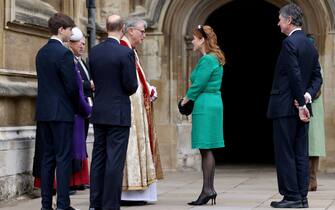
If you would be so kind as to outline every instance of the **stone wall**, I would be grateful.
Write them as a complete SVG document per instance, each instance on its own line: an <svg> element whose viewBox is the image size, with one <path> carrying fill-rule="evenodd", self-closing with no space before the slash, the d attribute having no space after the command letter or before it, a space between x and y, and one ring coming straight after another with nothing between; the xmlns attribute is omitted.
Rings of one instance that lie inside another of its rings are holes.
<svg viewBox="0 0 335 210"><path fill-rule="evenodd" d="M33 181L32 172L33 162L35 143L35 126L23 126L19 127L18 126L14 127L1 127L0 130L0 201L11 199L21 195L27 193L31 192L33 188ZM91 154L92 149L93 145L93 131L92 126L89 131L89 135L87 141L88 154Z"/></svg>
<svg viewBox="0 0 335 210"><path fill-rule="evenodd" d="M34 151L35 139L35 124L34 120L35 110L35 99L37 88L36 80L35 59L37 52L46 42L50 35L46 27L49 16L58 10L67 11L68 5L59 0L50 2L37 0L30 1L26 0L5 0L0 2L0 98L0 201L7 200L28 192L33 188L33 179L31 175Z"/></svg>
<svg viewBox="0 0 335 210"><path fill-rule="evenodd" d="M1 127L0 130L0 200L6 200L25 193L32 189L32 178L31 174L34 150L35 126L24 126L22 127Z"/></svg>
<svg viewBox="0 0 335 210"><path fill-rule="evenodd" d="M151 84L157 87L159 96L154 105L156 129L159 140L159 147L164 170L200 170L200 158L197 150L192 150L190 143L191 119L180 115L176 105L179 98L183 96L189 84L188 76L197 59L191 51L190 44L190 30L196 24L203 23L212 12L230 0L213 1L209 0L198 1L168 0L100 0L96 2L97 25L103 31L106 16L112 13L118 13L124 16L133 15L145 18L149 23L147 35L144 43L139 50L142 65L148 79ZM0 200L11 198L28 191L32 188L32 179L31 174L34 145L34 116L36 88L35 56L40 47L44 45L50 35L45 27L46 15L51 12L60 10L70 15L86 35L87 14L85 0L52 1L52 0L35 1L21 0L5 0L0 2L0 170ZM321 170L335 173L335 123L334 119L335 111L334 55L335 55L334 18L335 4L330 0L315 1L311 0L297 0L307 13L305 17L313 19L307 26L310 31L317 34L321 62L325 70L324 92L326 133L327 141L327 157L321 160ZM36 2L37 8L43 8L36 13L26 10L24 6L32 2ZM283 5L288 0L275 0L270 2L276 5ZM88 142L89 151L92 149L92 130ZM17 2L20 8L14 8Z"/></svg>

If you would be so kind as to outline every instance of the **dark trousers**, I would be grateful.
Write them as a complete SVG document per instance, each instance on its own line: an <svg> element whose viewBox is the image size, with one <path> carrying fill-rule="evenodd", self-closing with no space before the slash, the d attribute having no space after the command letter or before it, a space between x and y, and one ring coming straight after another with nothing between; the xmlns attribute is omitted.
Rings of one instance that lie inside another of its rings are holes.
<svg viewBox="0 0 335 210"><path fill-rule="evenodd" d="M284 196L285 199L290 200L299 200L307 197L309 180L308 176L309 172L308 141L308 124L301 121L298 116L293 116L291 117L286 117L273 120L274 147L277 172L278 186L280 194Z"/></svg>
<svg viewBox="0 0 335 210"><path fill-rule="evenodd" d="M91 174L90 178L91 182L90 187L90 207L95 208L101 208L105 210L120 210L120 204L122 188L123 172L126 156L130 127L94 124L94 141L92 158L91 169Z"/></svg>
<svg viewBox="0 0 335 210"><path fill-rule="evenodd" d="M89 118L85 119L84 124L85 122L85 142L86 140L88 135L89 125L89 119L87 119Z"/></svg>
<svg viewBox="0 0 335 210"><path fill-rule="evenodd" d="M70 203L69 192L69 184L71 172L72 151L73 129L73 122L43 122L39 121L37 124L41 140L43 151L41 173L41 187L42 203L42 207L46 209L52 209L52 196L55 170L56 168L57 192L57 208L61 209L65 209L69 207Z"/></svg>

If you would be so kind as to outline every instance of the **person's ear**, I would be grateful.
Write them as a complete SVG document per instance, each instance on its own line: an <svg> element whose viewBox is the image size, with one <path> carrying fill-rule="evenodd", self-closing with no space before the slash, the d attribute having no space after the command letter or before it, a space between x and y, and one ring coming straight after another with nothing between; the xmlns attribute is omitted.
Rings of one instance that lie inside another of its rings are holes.
<svg viewBox="0 0 335 210"><path fill-rule="evenodd" d="M125 24L124 23L121 29L122 34L125 34L126 32L125 28Z"/></svg>
<svg viewBox="0 0 335 210"><path fill-rule="evenodd" d="M204 45L205 40L203 36L200 40L202 45L203 43Z"/></svg>
<svg viewBox="0 0 335 210"><path fill-rule="evenodd" d="M63 34L65 30L63 27L60 27L58 30L58 34Z"/></svg>

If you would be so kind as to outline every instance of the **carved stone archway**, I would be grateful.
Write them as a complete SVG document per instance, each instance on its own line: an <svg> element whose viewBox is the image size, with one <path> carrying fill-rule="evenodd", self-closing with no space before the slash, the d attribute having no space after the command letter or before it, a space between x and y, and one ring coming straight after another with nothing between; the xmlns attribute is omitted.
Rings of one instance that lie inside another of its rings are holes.
<svg viewBox="0 0 335 210"><path fill-rule="evenodd" d="M170 77L169 84L175 84L176 86L171 86L169 95L170 99L171 111L170 115L172 122L176 123L177 132L177 167L185 168L194 166L194 158L198 155L189 149L189 141L190 119L184 118L179 115L174 105L175 105L179 98L183 96L188 86L188 76L191 69L196 61L196 57L190 51L190 37L192 29L196 25L204 23L209 15L215 10L232 1L232 0L199 0L195 1L167 1L167 9L161 17L165 19L158 28L162 31L165 37L165 48L168 58L168 69ZM334 114L335 110L335 99L335 95L332 91L335 87L333 84L334 73L330 70L334 67L334 62L331 58L335 52L334 47L335 42L333 33L334 27L334 11L335 6L333 1L294 0L296 4L300 5L304 12L304 17L305 21L304 30L315 35L317 40L318 47L320 55L320 59L324 69L324 80L325 108L326 114ZM331 128L335 126L335 123L326 117L326 127L327 145L331 145L331 148L327 147L328 156L322 161L322 167L331 171L335 169L335 133ZM272 4L279 7L293 1L284 0L266 0Z"/></svg>

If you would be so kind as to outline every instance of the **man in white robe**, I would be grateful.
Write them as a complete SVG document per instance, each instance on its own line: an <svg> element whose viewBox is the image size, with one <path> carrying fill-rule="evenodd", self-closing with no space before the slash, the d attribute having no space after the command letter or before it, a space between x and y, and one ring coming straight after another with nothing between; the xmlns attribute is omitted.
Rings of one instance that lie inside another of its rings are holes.
<svg viewBox="0 0 335 210"><path fill-rule="evenodd" d="M132 125L131 125L128 148L124 173L122 197L121 198L122 201L141 201L142 204L149 202L157 201L157 191L156 187L157 179L162 178L162 170L159 155L156 135L154 129L152 107L152 103L157 97L157 92L155 87L150 85L147 81L139 60L136 49L140 44L142 44L145 37L145 31L147 24L145 21L139 18L130 18L125 23L124 35L121 40L121 44L127 47L134 49L136 60L137 76L139 86L136 93L131 96Z"/></svg>

